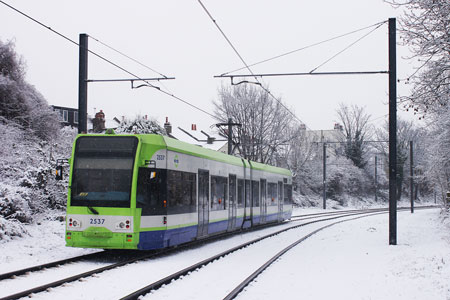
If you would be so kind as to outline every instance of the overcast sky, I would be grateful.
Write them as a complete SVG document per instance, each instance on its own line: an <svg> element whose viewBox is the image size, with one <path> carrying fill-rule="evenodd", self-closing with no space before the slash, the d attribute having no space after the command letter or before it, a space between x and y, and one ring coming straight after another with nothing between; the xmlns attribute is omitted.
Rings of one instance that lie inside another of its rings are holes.
<svg viewBox="0 0 450 300"><path fill-rule="evenodd" d="M222 85L230 85L230 79L214 79L213 76L243 67L242 63L197 1L103 1L59 1L43 0L37 1L5 0L9 4L78 42L80 33L85 33L121 51L174 80L164 82L161 88L213 114L212 100L217 99L217 89ZM305 1L301 0L239 0L216 1L201 0L248 64L259 61L387 20L391 17L398 17L402 13L380 0ZM363 76L329 76L264 78L272 93L282 99L310 129L331 129L337 118L335 112L340 102L365 106L377 125L381 125L388 110L388 75L367 75ZM15 40L17 51L27 63L27 78L46 98L50 104L73 107L78 106L78 47L72 44L0 3L0 18L2 25L0 36L1 41ZM216 122L211 117L151 88L130 89L130 82L118 83L90 83L88 89L88 114L102 109L108 119L121 116L150 115L162 123L167 115L174 126L188 127L193 122L204 128ZM387 23L316 71L376 71L388 69ZM370 31L368 29L331 42L252 67L253 73L309 72ZM89 39L89 48L142 77L154 77L158 75L117 54L93 39ZM89 59L89 79L128 78L132 77L91 55ZM398 48L398 78L404 78L413 71L411 64L402 57L408 55L407 49ZM407 86L399 84L399 94L407 94Z"/></svg>

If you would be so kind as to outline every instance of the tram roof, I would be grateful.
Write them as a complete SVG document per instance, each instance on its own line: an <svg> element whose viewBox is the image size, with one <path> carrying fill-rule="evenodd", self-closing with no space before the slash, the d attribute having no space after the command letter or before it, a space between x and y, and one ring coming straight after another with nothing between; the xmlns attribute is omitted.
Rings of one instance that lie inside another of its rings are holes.
<svg viewBox="0 0 450 300"><path fill-rule="evenodd" d="M173 151L207 159L218 161L239 166L243 166L244 162L246 167L248 167L251 165L253 169L279 174L287 176L291 176L291 172L289 170L260 163L246 160L243 161L241 158L199 146L188 143L165 136L157 135L136 135L139 136L142 142L146 143L146 141L150 142L156 142L157 139L161 139L161 141L166 145L167 149ZM150 137L152 141L148 140Z"/></svg>

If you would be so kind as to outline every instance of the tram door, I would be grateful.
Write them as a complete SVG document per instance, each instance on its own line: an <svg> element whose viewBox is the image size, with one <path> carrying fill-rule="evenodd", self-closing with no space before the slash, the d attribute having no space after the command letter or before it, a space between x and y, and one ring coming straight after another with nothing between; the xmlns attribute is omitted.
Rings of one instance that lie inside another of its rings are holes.
<svg viewBox="0 0 450 300"><path fill-rule="evenodd" d="M208 234L209 212L209 171L203 170L199 170L198 173L198 230L197 237L205 236Z"/></svg>
<svg viewBox="0 0 450 300"><path fill-rule="evenodd" d="M282 182L278 182L278 220L279 222L283 220L283 204L284 200L283 193L283 184Z"/></svg>
<svg viewBox="0 0 450 300"><path fill-rule="evenodd" d="M260 205L261 212L260 210L261 221L259 222L264 223L266 222L267 210L266 190L266 181L265 179L261 179L260 182Z"/></svg>
<svg viewBox="0 0 450 300"><path fill-rule="evenodd" d="M234 228L235 228L236 221L237 201L236 193L237 183L236 175L229 175L229 211L228 232Z"/></svg>

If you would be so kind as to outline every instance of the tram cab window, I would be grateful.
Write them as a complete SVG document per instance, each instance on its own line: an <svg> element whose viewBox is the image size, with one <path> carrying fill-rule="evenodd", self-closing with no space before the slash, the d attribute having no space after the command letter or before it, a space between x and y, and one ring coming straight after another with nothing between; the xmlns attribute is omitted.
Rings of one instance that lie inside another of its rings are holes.
<svg viewBox="0 0 450 300"><path fill-rule="evenodd" d="M138 208L142 208L142 215L151 215L166 214L167 210L167 201L165 204L166 196L166 175L167 171L163 169L158 169L140 168L138 174L137 194L136 199L136 205Z"/></svg>
<svg viewBox="0 0 450 300"><path fill-rule="evenodd" d="M227 208L226 202L227 200L227 185L228 185L226 177L212 176L211 177L211 209L214 210L223 210Z"/></svg>
<svg viewBox="0 0 450 300"><path fill-rule="evenodd" d="M137 137L123 136L83 136L76 139L72 176L70 186L71 186L70 205L75 206L127 207L130 207L131 191L134 161L138 141Z"/></svg>
<svg viewBox="0 0 450 300"><path fill-rule="evenodd" d="M238 201L238 206L239 208L243 208L244 206L245 190L244 192L244 180L242 179L238 179L238 193L237 197Z"/></svg>
<svg viewBox="0 0 450 300"><path fill-rule="evenodd" d="M270 206L276 206L278 205L277 188L277 184L275 183L270 183L270 182L266 185L268 186L268 189L267 193L269 198L268 202Z"/></svg>

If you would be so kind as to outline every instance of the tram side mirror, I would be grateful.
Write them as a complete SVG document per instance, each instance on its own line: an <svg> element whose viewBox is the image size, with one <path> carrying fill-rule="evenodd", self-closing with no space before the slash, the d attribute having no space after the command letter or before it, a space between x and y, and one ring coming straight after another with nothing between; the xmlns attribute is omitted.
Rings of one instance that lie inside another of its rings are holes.
<svg viewBox="0 0 450 300"><path fill-rule="evenodd" d="M62 165L58 165L57 167L56 165L56 174L55 179L58 180L62 180L63 178L63 167Z"/></svg>

